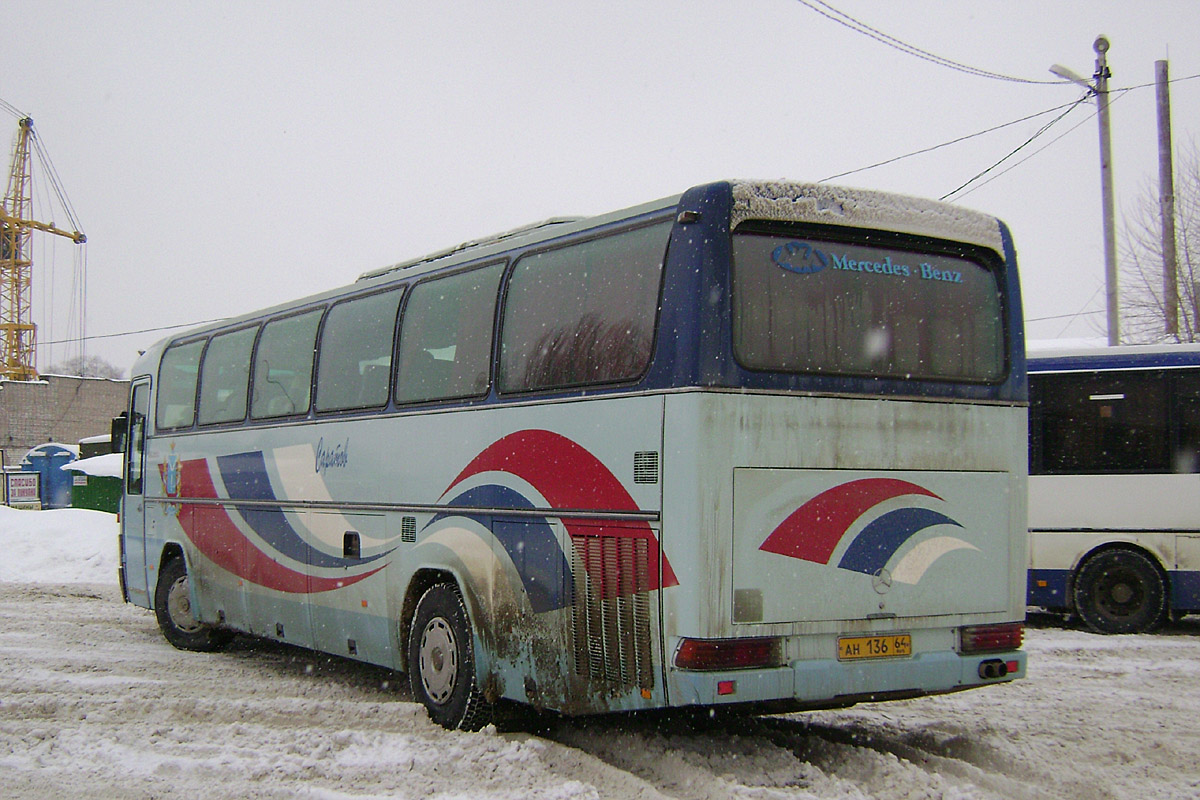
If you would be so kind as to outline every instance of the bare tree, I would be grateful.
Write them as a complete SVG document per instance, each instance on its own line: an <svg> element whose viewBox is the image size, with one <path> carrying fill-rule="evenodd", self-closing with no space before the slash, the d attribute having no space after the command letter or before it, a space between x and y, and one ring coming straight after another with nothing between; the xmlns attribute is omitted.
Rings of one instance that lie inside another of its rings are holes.
<svg viewBox="0 0 1200 800"><path fill-rule="evenodd" d="M1200 342L1200 148L1193 139L1182 151L1176 161L1175 191L1178 305L1178 332L1172 336L1166 333L1166 305L1164 297L1162 226L1157 181L1147 184L1124 220L1124 235L1121 248L1122 300L1122 326L1125 340L1134 343Z"/></svg>
<svg viewBox="0 0 1200 800"><path fill-rule="evenodd" d="M63 361L41 371L46 374L115 379L122 379L125 371L115 366L98 356L76 356Z"/></svg>

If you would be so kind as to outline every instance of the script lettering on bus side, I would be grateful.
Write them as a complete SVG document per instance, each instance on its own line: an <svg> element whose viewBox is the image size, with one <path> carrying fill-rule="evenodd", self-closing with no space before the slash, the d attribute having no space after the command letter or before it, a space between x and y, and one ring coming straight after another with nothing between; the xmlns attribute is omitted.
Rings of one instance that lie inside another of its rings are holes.
<svg viewBox="0 0 1200 800"><path fill-rule="evenodd" d="M341 469L348 466L348 448L349 442L348 438L343 442L327 446L323 437L318 442L315 455L315 471L319 474L332 468Z"/></svg>

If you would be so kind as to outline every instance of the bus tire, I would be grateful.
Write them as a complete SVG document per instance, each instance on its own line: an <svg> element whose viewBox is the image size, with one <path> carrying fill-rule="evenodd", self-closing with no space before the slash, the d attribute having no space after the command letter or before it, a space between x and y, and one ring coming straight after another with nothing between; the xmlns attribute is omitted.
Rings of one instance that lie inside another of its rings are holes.
<svg viewBox="0 0 1200 800"><path fill-rule="evenodd" d="M491 721L491 707L486 701L476 684L472 634L466 608L458 588L452 584L440 583L429 587L418 601L408 639L408 669L413 696L425 706L431 719L447 729L478 730Z"/></svg>
<svg viewBox="0 0 1200 800"><path fill-rule="evenodd" d="M1076 611L1087 626L1096 632L1108 634L1142 633L1153 629L1163 622L1167 614L1167 586L1155 562L1144 552L1121 548L1104 551L1087 559L1079 568L1075 576L1073 596Z"/></svg>
<svg viewBox="0 0 1200 800"><path fill-rule="evenodd" d="M192 613L188 573L183 559L176 557L167 561L161 570L155 592L155 612L161 631L169 643L181 650L208 652L219 650L227 644L232 637L232 633L198 621Z"/></svg>

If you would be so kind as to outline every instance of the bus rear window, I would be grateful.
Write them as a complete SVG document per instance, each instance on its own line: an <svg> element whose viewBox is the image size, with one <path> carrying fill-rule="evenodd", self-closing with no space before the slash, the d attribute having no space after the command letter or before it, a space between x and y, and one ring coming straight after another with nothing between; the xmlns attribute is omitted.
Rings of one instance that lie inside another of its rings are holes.
<svg viewBox="0 0 1200 800"><path fill-rule="evenodd" d="M735 355L744 367L759 370L995 383L1005 375L1004 338L1002 304L995 272L963 256L778 234L739 231L733 235L733 334Z"/></svg>

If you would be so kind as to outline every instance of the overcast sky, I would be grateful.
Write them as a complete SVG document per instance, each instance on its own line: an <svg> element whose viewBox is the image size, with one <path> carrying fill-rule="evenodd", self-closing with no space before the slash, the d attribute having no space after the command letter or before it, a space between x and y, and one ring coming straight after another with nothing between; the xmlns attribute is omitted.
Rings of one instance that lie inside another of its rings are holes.
<svg viewBox="0 0 1200 800"><path fill-rule="evenodd" d="M87 351L128 370L138 350L172 331L115 335L234 315L351 282L362 272L546 217L604 213L724 178L819 180L1070 103L1083 94L1077 86L1032 84L978 77L905 54L835 23L797 0L480 0L476 2L82 2L6 0L0 62L0 99L31 117L87 236ZM1200 75L1200 2L1189 0L1050 2L1044 0L830 0L831 6L909 45L975 68L1042 82L1055 62L1091 77L1096 35L1107 34L1113 90L1154 83L1154 60L1169 59L1172 79ZM1031 338L1104 337L1103 256L1096 105L1088 101L992 174L1033 156L955 202L1000 216L1011 226L1017 247ZM1025 142L1059 111L917 157L840 178L832 182L937 198L951 191ZM1157 184L1155 91L1149 87L1114 93L1112 117L1118 216ZM40 239L35 248L35 318L42 343L68 337L74 245ZM1200 142L1200 82L1179 79L1171 88L1175 143ZM39 357L41 369L75 351L59 344ZM16 133L16 117L0 110L0 140ZM63 226L63 215L47 202L39 210Z"/></svg>

